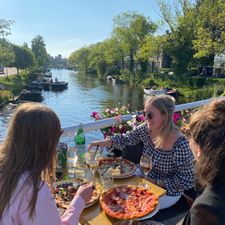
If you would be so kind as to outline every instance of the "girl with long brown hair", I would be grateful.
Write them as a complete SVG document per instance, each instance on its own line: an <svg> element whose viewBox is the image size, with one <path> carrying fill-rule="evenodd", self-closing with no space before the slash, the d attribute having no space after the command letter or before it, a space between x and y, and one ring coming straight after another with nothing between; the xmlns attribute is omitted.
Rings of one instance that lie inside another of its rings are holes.
<svg viewBox="0 0 225 225"><path fill-rule="evenodd" d="M63 224L72 225L78 224L80 214L84 208L85 203L89 201L92 195L93 190L93 185L82 186L79 188L76 195L72 201L70 206L60 218L57 208L49 188L52 184L52 178L55 174L56 148L61 132L60 122L54 111L45 105L37 103L24 103L18 107L12 118L8 129L8 133L0 148L0 225L19 225L23 224L30 225L50 224L59 225Z"/></svg>

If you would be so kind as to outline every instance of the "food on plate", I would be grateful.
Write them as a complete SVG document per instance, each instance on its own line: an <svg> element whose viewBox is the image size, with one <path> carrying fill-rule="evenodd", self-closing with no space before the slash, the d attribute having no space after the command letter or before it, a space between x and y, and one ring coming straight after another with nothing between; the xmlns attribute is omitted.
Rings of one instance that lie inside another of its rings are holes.
<svg viewBox="0 0 225 225"><path fill-rule="evenodd" d="M158 203L158 197L152 192L148 189L143 188L130 185L125 185L127 186L117 186L110 189L103 193L100 199L100 202L101 206L105 212L106 213L110 216L119 219L132 219L142 217L152 212L157 207Z"/></svg>
<svg viewBox="0 0 225 225"><path fill-rule="evenodd" d="M82 179L74 179L72 180L56 182L54 185L55 189L55 200L57 207L61 208L66 209L69 207L70 203L75 195L79 187L88 183L89 182ZM100 188L97 186L96 186L91 199L86 205L85 207L88 207L95 203L98 199L100 195Z"/></svg>
<svg viewBox="0 0 225 225"><path fill-rule="evenodd" d="M111 173L114 178L120 178L132 176L136 169L136 165L133 163L125 159L105 158L107 159L101 159L99 162L98 166L98 170L100 174L104 173L109 168L111 168Z"/></svg>

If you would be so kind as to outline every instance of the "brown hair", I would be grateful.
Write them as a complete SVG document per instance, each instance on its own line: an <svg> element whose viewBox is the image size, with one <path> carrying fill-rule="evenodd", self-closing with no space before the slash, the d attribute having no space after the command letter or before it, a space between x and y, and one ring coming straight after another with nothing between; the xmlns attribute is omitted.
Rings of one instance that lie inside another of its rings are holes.
<svg viewBox="0 0 225 225"><path fill-rule="evenodd" d="M152 105L160 111L161 115L165 116L164 117L164 122L162 126L159 131L158 135L157 136L153 141L156 147L162 147L165 137L168 136L169 133L173 132L177 132L179 131L177 127L175 125L173 121L173 115L175 108L175 99L171 96L163 94L161 95L151 96L146 100L145 105Z"/></svg>
<svg viewBox="0 0 225 225"><path fill-rule="evenodd" d="M61 131L60 121L54 111L45 105L38 103L24 103L17 108L15 113L12 118L8 129L8 133L4 141L0 147L0 168L1 174L0 185L1 189L0 196L0 219L2 216L5 208L9 206L10 199L17 186L20 176L24 173L28 171L29 175L24 183L22 189L28 182L33 189L32 194L28 207L30 217L33 217L38 192L43 184L41 177L43 174L43 179L50 183L51 183L50 178L55 169L56 151L55 149L59 139Z"/></svg>
<svg viewBox="0 0 225 225"><path fill-rule="evenodd" d="M184 127L184 130L189 137L191 139L200 146L201 150L201 154L199 158L196 163L196 176L199 182L203 187L208 184L212 184L215 180L219 179L224 182L225 182L225 145L225 100L213 100L210 104L206 105L202 108L197 111L191 116L189 124Z"/></svg>

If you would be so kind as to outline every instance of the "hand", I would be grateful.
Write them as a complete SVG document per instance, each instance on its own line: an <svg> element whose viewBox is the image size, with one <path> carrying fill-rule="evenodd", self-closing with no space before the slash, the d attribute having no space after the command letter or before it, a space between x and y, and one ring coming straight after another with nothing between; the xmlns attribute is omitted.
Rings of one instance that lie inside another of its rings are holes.
<svg viewBox="0 0 225 225"><path fill-rule="evenodd" d="M76 195L78 195L82 197L85 202L86 203L87 203L91 200L94 188L93 184L90 183L90 184L80 186L78 190L77 191Z"/></svg>
<svg viewBox="0 0 225 225"><path fill-rule="evenodd" d="M112 145L112 140L108 139L109 140L98 141L94 142L90 144L89 144L88 149L89 151L92 147L96 146L99 146L101 148L107 147L111 147Z"/></svg>

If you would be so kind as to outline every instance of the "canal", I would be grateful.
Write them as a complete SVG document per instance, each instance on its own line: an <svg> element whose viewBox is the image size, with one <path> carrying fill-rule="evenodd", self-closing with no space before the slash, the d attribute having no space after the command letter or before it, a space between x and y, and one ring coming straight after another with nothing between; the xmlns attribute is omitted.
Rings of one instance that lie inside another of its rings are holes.
<svg viewBox="0 0 225 225"><path fill-rule="evenodd" d="M111 107L116 107L124 105L129 105L131 111L139 110L143 109L143 102L144 98L142 90L130 86L126 84L113 85L104 81L100 81L94 76L85 76L70 70L62 70L52 69L53 81L56 76L60 82L62 80L68 82L68 89L61 92L46 91L42 93L44 98L43 103L49 106L56 112L60 119L62 128L75 125L81 122L85 123L94 120L90 116L93 111L101 112L101 111ZM0 140L2 140L6 134L6 130L7 124L13 112L13 107L8 104L0 113ZM86 134L88 142L95 139L101 139L102 137L99 131Z"/></svg>

